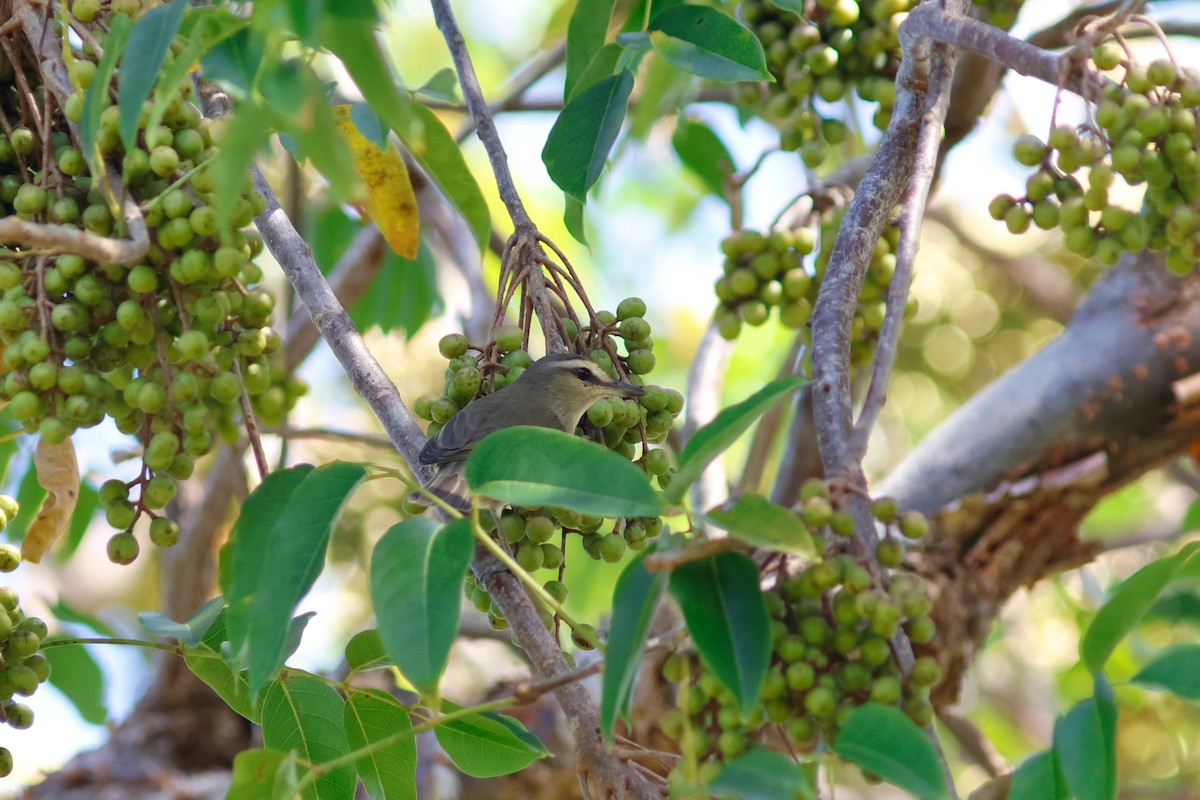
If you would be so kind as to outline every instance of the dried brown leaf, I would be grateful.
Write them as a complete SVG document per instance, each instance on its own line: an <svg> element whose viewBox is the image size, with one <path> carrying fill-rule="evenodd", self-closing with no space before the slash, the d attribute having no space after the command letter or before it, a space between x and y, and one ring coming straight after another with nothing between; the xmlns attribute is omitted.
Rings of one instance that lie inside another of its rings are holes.
<svg viewBox="0 0 1200 800"><path fill-rule="evenodd" d="M22 544L22 558L37 564L60 534L67 529L77 502L79 487L79 473L75 449L70 438L59 444L48 444L44 439L39 442L34 458L39 483L48 493L36 517L28 528Z"/></svg>

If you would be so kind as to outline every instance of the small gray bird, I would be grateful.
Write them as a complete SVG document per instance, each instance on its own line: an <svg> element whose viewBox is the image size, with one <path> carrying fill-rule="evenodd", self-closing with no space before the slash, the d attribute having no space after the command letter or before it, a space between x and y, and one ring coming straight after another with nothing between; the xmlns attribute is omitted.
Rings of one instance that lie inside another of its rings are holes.
<svg viewBox="0 0 1200 800"><path fill-rule="evenodd" d="M423 487L462 513L471 508L464 473L465 463L474 446L490 433L510 426L526 425L550 428L573 433L582 415L598 400L607 397L638 397L645 393L641 387L612 379L596 364L585 357L568 353L546 355L530 365L516 381L502 389L473 401L452 417L440 431L426 443L419 456L419 463L438 466L436 472ZM409 498L411 502L423 502L420 493L412 493Z"/></svg>

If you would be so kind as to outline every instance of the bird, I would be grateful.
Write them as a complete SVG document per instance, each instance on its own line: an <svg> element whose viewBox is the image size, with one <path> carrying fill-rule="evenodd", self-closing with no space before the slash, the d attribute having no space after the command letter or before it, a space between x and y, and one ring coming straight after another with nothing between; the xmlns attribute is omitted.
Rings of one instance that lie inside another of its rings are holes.
<svg viewBox="0 0 1200 800"><path fill-rule="evenodd" d="M612 378L597 364L585 357L570 353L548 354L533 362L514 382L499 390L470 402L450 419L440 431L426 442L418 457L419 464L436 466L434 473L422 487L463 514L471 509L464 471L465 463L475 445L489 434L505 428L520 425L543 427L573 433L582 415L597 401L607 397L635 398L646 394L641 387ZM420 492L413 492L408 499L414 503L429 503Z"/></svg>

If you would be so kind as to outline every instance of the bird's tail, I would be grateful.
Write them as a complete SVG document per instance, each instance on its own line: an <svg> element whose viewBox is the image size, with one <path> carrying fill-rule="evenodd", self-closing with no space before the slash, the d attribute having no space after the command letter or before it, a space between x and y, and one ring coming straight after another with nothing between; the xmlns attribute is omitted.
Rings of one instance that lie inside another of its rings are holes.
<svg viewBox="0 0 1200 800"><path fill-rule="evenodd" d="M461 467L443 467L422 487L461 513L469 513L471 509L471 503L464 473ZM411 492L407 498L410 503L429 505L429 499L419 492Z"/></svg>

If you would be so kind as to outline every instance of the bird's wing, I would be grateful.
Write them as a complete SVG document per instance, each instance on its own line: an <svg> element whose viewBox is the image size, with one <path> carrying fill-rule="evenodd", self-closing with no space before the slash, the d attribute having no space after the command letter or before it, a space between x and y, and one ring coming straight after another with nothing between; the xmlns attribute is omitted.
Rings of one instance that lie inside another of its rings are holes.
<svg viewBox="0 0 1200 800"><path fill-rule="evenodd" d="M493 399L498 397L498 393L477 399L451 418L441 430L426 443L419 456L420 464L442 464L466 460L472 448L487 435L513 424L510 416L502 413L502 406ZM536 406L522 410L524 424L555 428L561 426L561 422L549 411Z"/></svg>
<svg viewBox="0 0 1200 800"><path fill-rule="evenodd" d="M489 395L475 401L466 407L471 413L460 412L454 415L438 433L426 443L420 454L419 460L423 464L440 464L465 460L474 446L488 434L505 426L498 413L499 409L498 404L488 401L495 395Z"/></svg>

